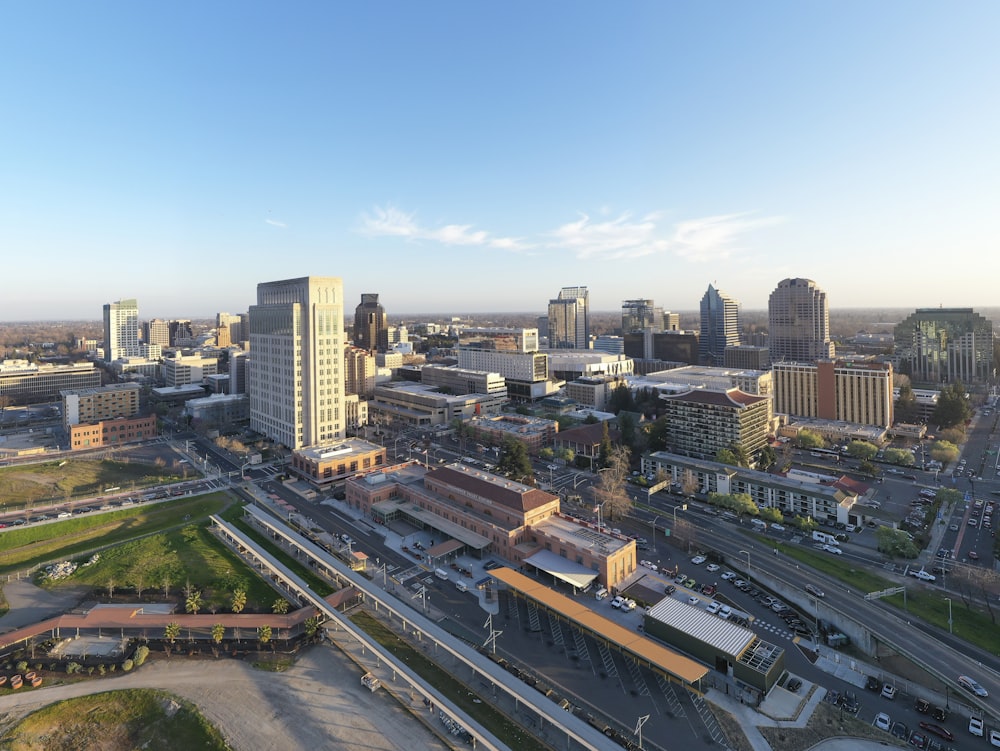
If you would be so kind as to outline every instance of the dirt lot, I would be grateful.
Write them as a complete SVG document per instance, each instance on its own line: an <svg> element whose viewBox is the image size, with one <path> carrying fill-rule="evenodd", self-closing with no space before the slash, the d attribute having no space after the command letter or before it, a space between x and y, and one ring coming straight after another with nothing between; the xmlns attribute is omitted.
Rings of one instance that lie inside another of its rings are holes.
<svg viewBox="0 0 1000 751"><path fill-rule="evenodd" d="M291 748L364 749L371 751L439 751L448 748L383 689L373 694L360 684L360 672L340 651L326 645L310 647L289 670L279 673L265 672L238 660L190 660L181 657L155 658L133 673L111 678L47 687L0 697L0 726L4 729L31 710L62 699L109 690L136 687L156 688L172 692L196 704L207 719L221 731L235 751L286 751Z"/></svg>

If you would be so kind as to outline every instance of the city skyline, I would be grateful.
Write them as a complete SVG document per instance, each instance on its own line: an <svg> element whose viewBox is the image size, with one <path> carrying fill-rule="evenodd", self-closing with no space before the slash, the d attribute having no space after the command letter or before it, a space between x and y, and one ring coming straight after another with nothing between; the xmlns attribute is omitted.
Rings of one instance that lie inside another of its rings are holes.
<svg viewBox="0 0 1000 751"><path fill-rule="evenodd" d="M999 235L1000 155L994 146L1000 103L988 95L1000 66L993 35L1000 7L982 1L946 7L918 2L706 6L641 2L619 7L586 2L568 6L337 6L314 4L280 9L261 3L207 6L63 5L57 15L30 4L7 8L0 43L19 74L6 80L5 175L0 184L0 242L8 284L0 301L0 320L94 320L108 301L139 298L144 318L207 317L251 307L259 280L322 275L340 276L349 305L373 289L392 314L543 312L555 289L573 284L590 289L590 311L614 311L627 299L650 298L666 310L693 311L709 283L735 297L744 311L765 310L773 286L783 278L811 278L828 294L831 308L994 307L993 277L1000 269L990 242Z"/></svg>

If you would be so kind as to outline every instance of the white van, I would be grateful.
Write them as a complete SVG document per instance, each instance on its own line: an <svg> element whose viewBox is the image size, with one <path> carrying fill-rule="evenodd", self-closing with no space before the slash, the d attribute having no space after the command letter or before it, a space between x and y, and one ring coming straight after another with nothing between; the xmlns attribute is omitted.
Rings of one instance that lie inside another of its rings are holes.
<svg viewBox="0 0 1000 751"><path fill-rule="evenodd" d="M456 585L457 590L461 592L468 592L468 587L464 581L458 581Z"/></svg>
<svg viewBox="0 0 1000 751"><path fill-rule="evenodd" d="M836 539L834 536L824 532L818 531L812 531L812 540L822 543L836 545L837 543Z"/></svg>
<svg viewBox="0 0 1000 751"><path fill-rule="evenodd" d="M754 526L762 529L767 527L767 523L761 519L757 518L752 518L750 523Z"/></svg>
<svg viewBox="0 0 1000 751"><path fill-rule="evenodd" d="M444 580L448 580L449 576L448 572L442 569L438 568L434 572L435 576L436 576L440 579Z"/></svg>
<svg viewBox="0 0 1000 751"><path fill-rule="evenodd" d="M595 594L595 600L603 600L609 596L609 591L604 587L602 586L598 588Z"/></svg>

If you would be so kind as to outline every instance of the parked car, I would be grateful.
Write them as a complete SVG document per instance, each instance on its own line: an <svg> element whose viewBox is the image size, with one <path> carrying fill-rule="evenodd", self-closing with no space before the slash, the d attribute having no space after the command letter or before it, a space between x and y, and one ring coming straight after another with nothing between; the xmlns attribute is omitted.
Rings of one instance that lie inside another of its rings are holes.
<svg viewBox="0 0 1000 751"><path fill-rule="evenodd" d="M892 724L890 729L890 733L897 738L904 741L908 740L910 732L907 726L903 722L897 721Z"/></svg>
<svg viewBox="0 0 1000 751"><path fill-rule="evenodd" d="M886 699L890 700L894 700L897 692L896 687L887 683L882 686L881 696Z"/></svg>
<svg viewBox="0 0 1000 751"><path fill-rule="evenodd" d="M691 559L691 563L695 565L700 565L707 560L706 556L702 555L697 555Z"/></svg>
<svg viewBox="0 0 1000 751"><path fill-rule="evenodd" d="M873 726L888 733L892 724L891 718L885 713L880 712L874 717Z"/></svg>
<svg viewBox="0 0 1000 751"><path fill-rule="evenodd" d="M792 692L797 692L801 688L802 684L802 680L796 677L790 677L786 684L786 689Z"/></svg>
<svg viewBox="0 0 1000 751"><path fill-rule="evenodd" d="M984 733L984 722L982 718L974 716L971 716L969 720L968 730L970 734L980 737L983 737Z"/></svg>
<svg viewBox="0 0 1000 751"><path fill-rule="evenodd" d="M731 571L727 571L720 575L720 578L725 581L729 581L736 578L736 574Z"/></svg>
<svg viewBox="0 0 1000 751"><path fill-rule="evenodd" d="M938 736L948 741L954 741L954 735L947 729L937 724L921 721L919 725L921 729Z"/></svg>
<svg viewBox="0 0 1000 751"><path fill-rule="evenodd" d="M617 595L611 600L610 604L612 608L619 609L621 608L624 602L625 598L619 595Z"/></svg>
<svg viewBox="0 0 1000 751"><path fill-rule="evenodd" d="M860 708L860 703L856 694L851 691L845 691L841 697L841 707L846 711L853 714L858 712Z"/></svg>
<svg viewBox="0 0 1000 751"><path fill-rule="evenodd" d="M664 591L666 595L672 595L675 591L676 593L676 588L675 586L671 584L666 586Z"/></svg>
<svg viewBox="0 0 1000 751"><path fill-rule="evenodd" d="M706 571L710 573L714 573L720 570L720 566L717 564L712 563L714 564L710 564L706 567Z"/></svg>

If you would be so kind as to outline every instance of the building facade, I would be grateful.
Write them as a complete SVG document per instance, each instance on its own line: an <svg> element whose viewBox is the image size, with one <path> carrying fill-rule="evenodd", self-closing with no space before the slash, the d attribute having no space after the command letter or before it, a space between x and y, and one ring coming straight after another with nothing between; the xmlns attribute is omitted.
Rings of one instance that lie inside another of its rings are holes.
<svg viewBox="0 0 1000 751"><path fill-rule="evenodd" d="M375 293L362 293L360 305L356 306L354 320L354 346L374 352L386 352L389 348L388 328L386 310L379 302L379 295Z"/></svg>
<svg viewBox="0 0 1000 751"><path fill-rule="evenodd" d="M829 307L826 294L813 280L798 278L789 278L781 281L769 297L769 335L768 344L771 363L783 361L806 362L834 358L834 346L830 338Z"/></svg>
<svg viewBox="0 0 1000 751"><path fill-rule="evenodd" d="M140 385L125 383L93 388L66 390L60 392L64 427L85 423L89 423L118 418L135 417L140 411Z"/></svg>
<svg viewBox="0 0 1000 751"><path fill-rule="evenodd" d="M208 377L219 373L218 356L198 353L193 355L179 355L165 358L163 362L163 381L166 386L172 387L190 384L197 384L204 383Z"/></svg>
<svg viewBox="0 0 1000 751"><path fill-rule="evenodd" d="M537 352L539 348L539 334L537 328L476 327L463 327L458 332L457 348L488 350L502 352L519 352L524 353Z"/></svg>
<svg viewBox="0 0 1000 751"><path fill-rule="evenodd" d="M917 310L894 328L895 355L900 372L910 376L912 382L933 385L958 382L965 384L982 384L988 381L993 369L993 323L970 308L926 308Z"/></svg>
<svg viewBox="0 0 1000 751"><path fill-rule="evenodd" d="M93 362L75 363L68 365L36 364L25 360L0 360L0 398L6 399L9 405L23 405L57 400L62 390L95 388L101 386L101 371L95 368Z"/></svg>
<svg viewBox="0 0 1000 751"><path fill-rule="evenodd" d="M68 433L71 450L78 450L108 447L152 439L157 435L157 419L155 415L148 415L77 424L68 426Z"/></svg>
<svg viewBox="0 0 1000 751"><path fill-rule="evenodd" d="M700 319L699 358L702 365L721 366L725 363L725 348L738 345L740 340L739 313L739 305L735 299L710 284L700 303Z"/></svg>
<svg viewBox="0 0 1000 751"><path fill-rule="evenodd" d="M653 300L649 299L623 300L622 307L622 332L627 333L649 329L663 329L664 313L662 307L656 307Z"/></svg>
<svg viewBox="0 0 1000 751"><path fill-rule="evenodd" d="M248 376L251 428L292 449L332 442L343 438L345 433L344 398L344 354L343 287L341 279L333 277L305 277L258 284L256 305L250 308L250 358Z"/></svg>
<svg viewBox="0 0 1000 751"><path fill-rule="evenodd" d="M699 336L698 332L677 330L661 331L645 330L624 335L624 354L630 358L689 364L694 365L699 364Z"/></svg>
<svg viewBox="0 0 1000 751"><path fill-rule="evenodd" d="M369 397L374 393L377 369L376 359L370 350L349 345L345 350L345 394L356 394Z"/></svg>
<svg viewBox="0 0 1000 751"><path fill-rule="evenodd" d="M519 415L499 415L497 416L477 416L463 421L464 426L468 429L475 440L487 445L500 446L508 439L515 440L524 445L529 454L536 455L544 448L551 446L558 432L558 421Z"/></svg>
<svg viewBox="0 0 1000 751"><path fill-rule="evenodd" d="M560 290L558 297L549 301L548 310L548 330L549 348L554 349L568 348L573 349L589 349L590 332L589 327L589 290L585 287L567 287Z"/></svg>
<svg viewBox="0 0 1000 751"><path fill-rule="evenodd" d="M767 444L771 414L771 398L746 393L734 388L723 391L693 390L677 395L662 396L667 422L666 444L672 452L702 459L714 459L720 450L741 446L751 458Z"/></svg>
<svg viewBox="0 0 1000 751"><path fill-rule="evenodd" d="M385 466L386 460L386 448L354 437L330 445L305 448L292 452L291 468L298 475L317 487L325 487L342 482L355 475Z"/></svg>
<svg viewBox="0 0 1000 751"><path fill-rule="evenodd" d="M852 423L888 428L893 424L893 368L889 363L822 360L814 363L779 362L774 364L772 370L774 381L774 412L786 415Z"/></svg>
<svg viewBox="0 0 1000 751"><path fill-rule="evenodd" d="M724 367L729 368L755 370L767 370L770 364L769 349L765 346L746 345L742 344L726 348L724 356Z"/></svg>
<svg viewBox="0 0 1000 751"><path fill-rule="evenodd" d="M137 299L124 299L103 305L104 343L104 360L108 363L123 357L141 356L145 353L140 351L140 327Z"/></svg>
<svg viewBox="0 0 1000 751"><path fill-rule="evenodd" d="M446 391L453 394L491 394L507 396L506 379L498 373L486 371L477 371L454 367L449 367L434 365L425 365L420 370L421 382L426 385Z"/></svg>

